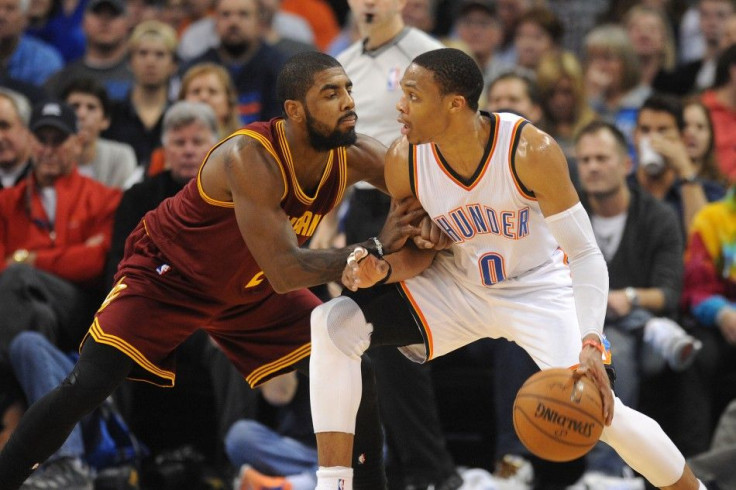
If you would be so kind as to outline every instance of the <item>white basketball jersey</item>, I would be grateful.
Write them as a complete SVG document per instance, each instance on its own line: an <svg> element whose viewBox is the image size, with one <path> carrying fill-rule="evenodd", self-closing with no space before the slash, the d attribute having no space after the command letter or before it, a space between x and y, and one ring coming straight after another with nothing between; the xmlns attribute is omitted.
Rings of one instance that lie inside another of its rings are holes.
<svg viewBox="0 0 736 490"><path fill-rule="evenodd" d="M436 144L413 145L410 157L413 189L424 208L437 225L448 234L454 243L451 247L454 273L459 281L475 288L479 286L490 287L516 277L550 262L554 253L559 247L548 228L535 198L520 182L515 174L513 158L525 120L515 115L504 113L487 115L491 121L491 136L482 160L473 176L466 180L451 169Z"/></svg>

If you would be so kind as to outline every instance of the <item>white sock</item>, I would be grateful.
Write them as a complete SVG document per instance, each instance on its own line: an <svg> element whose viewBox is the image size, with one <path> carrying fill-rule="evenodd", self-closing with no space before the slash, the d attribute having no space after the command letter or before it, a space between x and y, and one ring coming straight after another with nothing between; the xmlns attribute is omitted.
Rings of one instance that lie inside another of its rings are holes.
<svg viewBox="0 0 736 490"><path fill-rule="evenodd" d="M703 481L698 480L699 485L698 490L707 490L707 487L701 482Z"/></svg>
<svg viewBox="0 0 736 490"><path fill-rule="evenodd" d="M335 467L319 467L317 474L317 485L315 490L353 490L353 469L347 467L337 466Z"/></svg>
<svg viewBox="0 0 736 490"><path fill-rule="evenodd" d="M285 477L292 485L292 490L314 490L317 484L316 476L315 472L311 471L307 471L305 472Z"/></svg>

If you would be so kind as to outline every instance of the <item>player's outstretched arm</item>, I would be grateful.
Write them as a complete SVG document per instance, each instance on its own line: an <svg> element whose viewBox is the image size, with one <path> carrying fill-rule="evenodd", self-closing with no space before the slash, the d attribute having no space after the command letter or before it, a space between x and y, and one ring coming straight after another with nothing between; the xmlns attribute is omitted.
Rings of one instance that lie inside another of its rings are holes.
<svg viewBox="0 0 736 490"><path fill-rule="evenodd" d="M613 415L613 398L599 349L607 303L609 280L605 261L597 245L588 216L581 204L570 179L566 159L556 142L548 135L531 125L527 125L523 130L516 154L514 155L517 173L524 186L533 192L545 217L548 227L562 249L568 255L573 285L573 293L583 345L580 355L581 373L586 373L593 379L601 392L603 399L605 422L610 425Z"/></svg>
<svg viewBox="0 0 736 490"><path fill-rule="evenodd" d="M346 265L343 271L342 280L343 285L354 292L360 288L368 288L380 284L399 282L417 275L430 266L436 253L436 250L420 250L411 245L407 246L396 252L386 256L382 259L370 254L363 247L357 247L348 257Z"/></svg>
<svg viewBox="0 0 736 490"><path fill-rule="evenodd" d="M288 217L281 208L281 202L285 192L283 177L277 164L261 145L250 138L240 137L217 148L210 156L214 169L219 163L224 169L223 184L227 189L232 200L239 229L248 248L276 292L281 293L339 280L347 257L356 245L338 249L312 250L301 248ZM406 227L392 234L392 240L401 240L401 233L414 233L414 228ZM395 220L400 224L418 219L420 211L415 211L415 215L409 214L402 220ZM371 240L361 244L367 248L375 246Z"/></svg>
<svg viewBox="0 0 736 490"><path fill-rule="evenodd" d="M363 134L358 134L356 142L348 148L348 177L347 185L349 186L360 181L364 181L369 183L385 193L388 193L384 176L384 162L387 149L382 143L375 139Z"/></svg>

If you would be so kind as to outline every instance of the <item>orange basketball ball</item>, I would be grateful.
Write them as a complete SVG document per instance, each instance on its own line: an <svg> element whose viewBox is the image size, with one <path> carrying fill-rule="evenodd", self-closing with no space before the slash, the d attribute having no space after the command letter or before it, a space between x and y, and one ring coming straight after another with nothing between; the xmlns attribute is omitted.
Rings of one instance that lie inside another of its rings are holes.
<svg viewBox="0 0 736 490"><path fill-rule="evenodd" d="M586 454L599 440L603 427L603 411L601 395L592 380L586 376L582 376L577 382L573 379L573 370L556 368L543 370L530 377L519 390L513 406L513 421L516 432L524 446L534 455L550 461L561 462L573 460Z"/></svg>

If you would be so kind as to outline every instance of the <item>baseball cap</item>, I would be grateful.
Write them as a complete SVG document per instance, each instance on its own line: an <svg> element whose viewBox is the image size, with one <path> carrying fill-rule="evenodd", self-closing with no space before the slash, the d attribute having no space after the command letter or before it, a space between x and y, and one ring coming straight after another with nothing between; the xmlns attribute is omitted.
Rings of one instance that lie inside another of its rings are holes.
<svg viewBox="0 0 736 490"><path fill-rule="evenodd" d="M460 3L459 10L459 15L464 15L470 11L474 9L482 10L488 13L489 15L494 16L496 15L496 4L495 0L464 0Z"/></svg>
<svg viewBox="0 0 736 490"><path fill-rule="evenodd" d="M30 130L35 133L38 129L49 126L57 128L67 135L77 133L77 120L75 111L67 104L60 101L52 100L38 104L33 109L29 126Z"/></svg>
<svg viewBox="0 0 736 490"><path fill-rule="evenodd" d="M105 5L109 6L118 15L125 13L126 9L126 4L125 0L90 0L87 5L87 11L96 11L100 6Z"/></svg>

